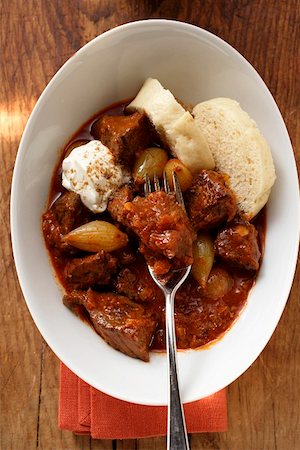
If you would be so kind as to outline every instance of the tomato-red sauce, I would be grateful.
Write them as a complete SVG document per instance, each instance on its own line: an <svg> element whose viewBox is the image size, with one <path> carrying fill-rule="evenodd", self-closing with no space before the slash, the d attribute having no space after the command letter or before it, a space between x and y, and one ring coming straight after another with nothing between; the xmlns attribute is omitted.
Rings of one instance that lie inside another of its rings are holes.
<svg viewBox="0 0 300 450"><path fill-rule="evenodd" d="M176 297L175 313L178 348L197 348L216 340L225 333L237 318L247 301L248 294L255 282L257 274L226 268L233 280L233 286L227 294L217 299L209 298L191 275L179 290ZM54 171L49 196L49 207L64 189L61 183L61 163L70 146L77 140L92 140L91 130L92 124L104 114L115 115L124 115L124 107L130 100L114 104L102 110L86 122L72 137L62 152L61 157ZM158 327L151 346L152 349L160 350L165 348L164 331L164 297L150 277L145 261L139 256L137 261L131 265L131 269L136 273L139 278L150 283L155 292L152 303L147 306L158 316ZM53 248L49 248L51 259L58 278L63 287L68 291L68 287L63 275L63 269L69 257L63 257L61 253ZM258 232L258 240L261 253L263 254L266 228L266 206L256 217L253 222ZM82 313L81 318L86 319L86 314Z"/></svg>

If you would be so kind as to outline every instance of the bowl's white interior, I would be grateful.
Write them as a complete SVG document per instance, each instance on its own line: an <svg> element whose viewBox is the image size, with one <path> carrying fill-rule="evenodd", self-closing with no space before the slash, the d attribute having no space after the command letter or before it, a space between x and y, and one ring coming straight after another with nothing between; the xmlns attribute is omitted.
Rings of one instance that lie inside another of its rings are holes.
<svg viewBox="0 0 300 450"><path fill-rule="evenodd" d="M52 173L60 151L79 126L100 109L114 102L135 95L146 77L156 77L180 99L189 105L218 96L226 96L236 99L255 120L271 146L278 177L268 205L268 224L265 256L257 283L250 296L247 306L236 323L223 339L206 350L179 352L179 364L183 401L188 402L209 395L232 382L248 368L266 345L282 313L293 278L298 248L299 213L298 180L290 141L283 121L275 102L261 79L245 59L227 44L210 33L187 24L162 20L154 20L134 23L119 27L98 37L74 55L53 78L39 100L29 120L20 145L13 179L11 217L13 248L19 278L26 301L37 326L52 349L67 366L83 379L95 387L113 396L133 402L147 404L167 404L166 360L163 354L152 354L149 364L130 358L112 349L89 327L72 314L61 302L62 292L55 280L42 237L40 217L45 208Z"/></svg>

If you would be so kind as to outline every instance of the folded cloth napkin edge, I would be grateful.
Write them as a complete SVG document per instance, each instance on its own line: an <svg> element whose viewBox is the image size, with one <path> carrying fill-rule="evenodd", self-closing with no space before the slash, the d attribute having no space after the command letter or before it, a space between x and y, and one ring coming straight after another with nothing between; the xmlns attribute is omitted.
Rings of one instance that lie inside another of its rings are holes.
<svg viewBox="0 0 300 450"><path fill-rule="evenodd" d="M112 397L97 390L81 380L61 362L61 369L58 425L60 429L65 429L78 434L89 434L96 439L132 439L147 438L166 435L167 408L158 406L146 406L129 403ZM186 404L184 406L188 431L190 433L217 432L225 432L228 426L226 388L213 395L199 401ZM86 391L84 395L79 390L82 385ZM80 397L85 399L79 408ZM89 418L87 422L83 423L82 418ZM90 397L87 401L88 390Z"/></svg>

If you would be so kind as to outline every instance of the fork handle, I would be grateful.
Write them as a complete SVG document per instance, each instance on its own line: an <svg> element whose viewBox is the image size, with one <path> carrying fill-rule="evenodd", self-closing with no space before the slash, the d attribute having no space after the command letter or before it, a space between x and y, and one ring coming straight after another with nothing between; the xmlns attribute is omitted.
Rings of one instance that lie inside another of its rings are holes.
<svg viewBox="0 0 300 450"><path fill-rule="evenodd" d="M169 364L169 391L168 414L167 450L189 450L189 445L184 416L183 408L180 395L178 380L176 357L176 340L174 318L174 305L175 291L166 293L166 345Z"/></svg>

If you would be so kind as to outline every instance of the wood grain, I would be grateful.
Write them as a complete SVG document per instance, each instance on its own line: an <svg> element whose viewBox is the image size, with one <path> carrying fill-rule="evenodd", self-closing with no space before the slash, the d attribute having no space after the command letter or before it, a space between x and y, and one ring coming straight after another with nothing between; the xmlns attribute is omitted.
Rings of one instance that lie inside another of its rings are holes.
<svg viewBox="0 0 300 450"><path fill-rule="evenodd" d="M143 450L165 449L165 438L121 441L96 441L84 436L78 436L57 429L58 371L59 363L38 332L28 312L19 287L11 251L8 216L11 178L18 144L27 119L38 97L52 76L71 55L92 38L106 30L129 21L148 18L172 18L196 24L216 34L230 43L247 58L262 76L276 100L286 122L293 144L298 167L300 162L299 87L299 17L300 5L298 0L198 0L192 1L152 0L52 0L1 0L0 5L0 49L1 53L0 114L0 253L1 257L0 274L1 321L0 334L0 375L1 389L0 450L42 449ZM193 435L191 439L192 450L212 449L229 450L288 450L300 448L300 388L300 303L300 273L298 268L288 303L278 327L269 343L261 355L248 371L228 388L229 432Z"/></svg>

